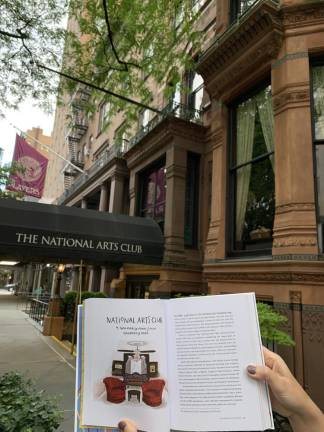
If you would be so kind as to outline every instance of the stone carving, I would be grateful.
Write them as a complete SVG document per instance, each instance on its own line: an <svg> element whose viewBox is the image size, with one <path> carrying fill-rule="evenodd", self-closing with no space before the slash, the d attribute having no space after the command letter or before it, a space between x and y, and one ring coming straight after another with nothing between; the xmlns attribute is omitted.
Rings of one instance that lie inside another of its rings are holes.
<svg viewBox="0 0 324 432"><path fill-rule="evenodd" d="M237 85L242 81L242 76L249 78L251 74L258 69L262 68L278 55L279 50L282 44L283 35L281 19L277 6L269 2L260 2L256 8L237 26L231 28L227 31L223 33L207 51L202 58L198 66L198 72L202 74L207 88L211 94L219 98Z"/></svg>
<svg viewBox="0 0 324 432"><path fill-rule="evenodd" d="M226 281L231 282L231 281L254 282L280 282L294 283L298 282L309 283L317 283L324 284L324 273L313 273L279 272L233 272L213 272L208 274L208 280L213 281Z"/></svg>
<svg viewBox="0 0 324 432"><path fill-rule="evenodd" d="M324 18L324 11L322 2L319 1L318 4L313 4L312 6L305 4L300 5L293 7L288 7L283 10L283 23L285 27L298 27L307 25L314 25L318 23L318 21L322 22Z"/></svg>
<svg viewBox="0 0 324 432"><path fill-rule="evenodd" d="M291 203L289 204L285 204L277 206L276 207L276 214L280 214L285 213L292 211L315 211L315 207L314 203Z"/></svg>
<svg viewBox="0 0 324 432"><path fill-rule="evenodd" d="M317 312L307 310L303 310L302 329L303 335L309 343L310 342L322 344L324 341L324 311L315 311Z"/></svg>
<svg viewBox="0 0 324 432"><path fill-rule="evenodd" d="M313 237L295 237L291 238L274 238L273 244L273 248L278 248L297 247L315 247L317 246L317 242L316 237L312 238Z"/></svg>
<svg viewBox="0 0 324 432"><path fill-rule="evenodd" d="M301 90L291 90L283 92L278 95L274 96L273 101L273 105L275 113L279 111L289 104L297 104L303 102L309 104L310 102L310 96L309 89L305 89Z"/></svg>
<svg viewBox="0 0 324 432"><path fill-rule="evenodd" d="M302 302L302 295L301 291L290 291L290 299L291 303L296 303L301 304Z"/></svg>

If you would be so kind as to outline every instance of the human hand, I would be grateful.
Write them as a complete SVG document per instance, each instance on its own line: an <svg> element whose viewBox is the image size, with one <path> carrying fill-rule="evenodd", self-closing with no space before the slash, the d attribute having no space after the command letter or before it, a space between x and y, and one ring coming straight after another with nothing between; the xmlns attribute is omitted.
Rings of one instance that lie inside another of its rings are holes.
<svg viewBox="0 0 324 432"><path fill-rule="evenodd" d="M135 423L128 419L123 419L118 423L118 427L120 431L125 432L137 432L137 428L135 424Z"/></svg>
<svg viewBox="0 0 324 432"><path fill-rule="evenodd" d="M294 377L283 359L278 355L263 347L265 366L261 366L249 365L246 370L251 378L258 381L265 380L268 384L270 389L270 393L273 409L283 416L288 417L295 431L306 431L310 432L315 431L324 431L324 417L322 413Z"/></svg>

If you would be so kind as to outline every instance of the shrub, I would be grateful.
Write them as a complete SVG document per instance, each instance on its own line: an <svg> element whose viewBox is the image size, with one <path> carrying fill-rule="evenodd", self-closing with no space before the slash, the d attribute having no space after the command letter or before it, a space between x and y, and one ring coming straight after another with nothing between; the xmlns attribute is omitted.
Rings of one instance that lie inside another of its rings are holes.
<svg viewBox="0 0 324 432"><path fill-rule="evenodd" d="M257 305L258 313L261 335L265 340L279 344L279 345L294 346L295 344L293 340L288 333L280 329L283 324L287 322L287 318L277 312L270 306L264 303L258 302Z"/></svg>
<svg viewBox="0 0 324 432"><path fill-rule="evenodd" d="M62 413L58 410L56 398L45 396L43 391L37 391L32 381L24 377L20 374L16 372L10 372L0 376L0 432L51 432L57 430L62 419Z"/></svg>
<svg viewBox="0 0 324 432"><path fill-rule="evenodd" d="M66 321L68 321L72 322L74 318L74 313L75 305L76 301L77 291L67 291L63 299L63 314L65 318ZM81 294L81 304L85 299L90 298L107 298L106 294L99 292L82 291Z"/></svg>

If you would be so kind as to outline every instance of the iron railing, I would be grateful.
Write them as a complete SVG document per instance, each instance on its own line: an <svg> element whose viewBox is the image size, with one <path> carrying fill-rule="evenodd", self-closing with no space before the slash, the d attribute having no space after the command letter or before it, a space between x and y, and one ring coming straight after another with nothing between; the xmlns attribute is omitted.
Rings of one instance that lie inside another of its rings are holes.
<svg viewBox="0 0 324 432"><path fill-rule="evenodd" d="M32 319L36 322L41 326L43 325L45 315L46 315L48 310L49 302L48 300L43 298L42 300L34 298L29 299L29 300L26 312L29 316Z"/></svg>
<svg viewBox="0 0 324 432"><path fill-rule="evenodd" d="M168 117L178 118L193 123L202 124L202 111L200 110L194 109L185 105L173 102L171 102L145 126L140 129L136 135L127 142L125 140L121 143L117 142L106 150L91 166L86 172L79 175L68 189L58 198L57 203L59 204L63 204L65 200L69 197L94 176L113 159L117 157L122 158L124 154L142 140L145 136L159 125L162 121Z"/></svg>

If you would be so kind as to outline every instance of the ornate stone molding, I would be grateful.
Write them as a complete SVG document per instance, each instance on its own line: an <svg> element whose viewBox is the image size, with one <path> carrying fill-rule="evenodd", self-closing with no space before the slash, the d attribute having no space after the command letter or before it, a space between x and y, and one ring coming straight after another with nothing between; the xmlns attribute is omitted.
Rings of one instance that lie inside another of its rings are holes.
<svg viewBox="0 0 324 432"><path fill-rule="evenodd" d="M324 11L323 4L322 0L315 0L312 2L306 2L302 4L293 6L287 6L282 9L283 25L284 23L285 28L295 28L320 24L324 24Z"/></svg>
<svg viewBox="0 0 324 432"><path fill-rule="evenodd" d="M236 24L231 27L218 38L215 42L205 53L202 57L198 66L198 70L202 75L205 81L207 89L212 96L221 99L226 99L226 93L232 91L237 86L242 84L242 76L247 80L258 71L263 71L266 67L270 67L270 62L277 56L282 43L283 35L282 24L278 7L271 1L263 0Z"/></svg>
<svg viewBox="0 0 324 432"><path fill-rule="evenodd" d="M291 203L289 204L285 204L276 206L276 214L281 214L290 212L294 211L294 212L315 211L315 204L313 203Z"/></svg>
<svg viewBox="0 0 324 432"><path fill-rule="evenodd" d="M273 243L273 247L274 249L278 248L299 247L316 247L317 245L317 241L315 237L300 237L294 236L296 237L284 238L274 238Z"/></svg>
<svg viewBox="0 0 324 432"><path fill-rule="evenodd" d="M283 92L279 94L274 96L273 103L274 113L277 114L281 111L288 106L295 105L305 104L310 105L310 92L308 87L304 89L287 89Z"/></svg>
<svg viewBox="0 0 324 432"><path fill-rule="evenodd" d="M300 282L305 283L317 283L324 284L324 274L320 273L306 273L284 272L225 272L220 272L214 271L212 272L208 272L208 280L211 281L238 282L254 282L258 283L262 282L277 283L296 283Z"/></svg>

